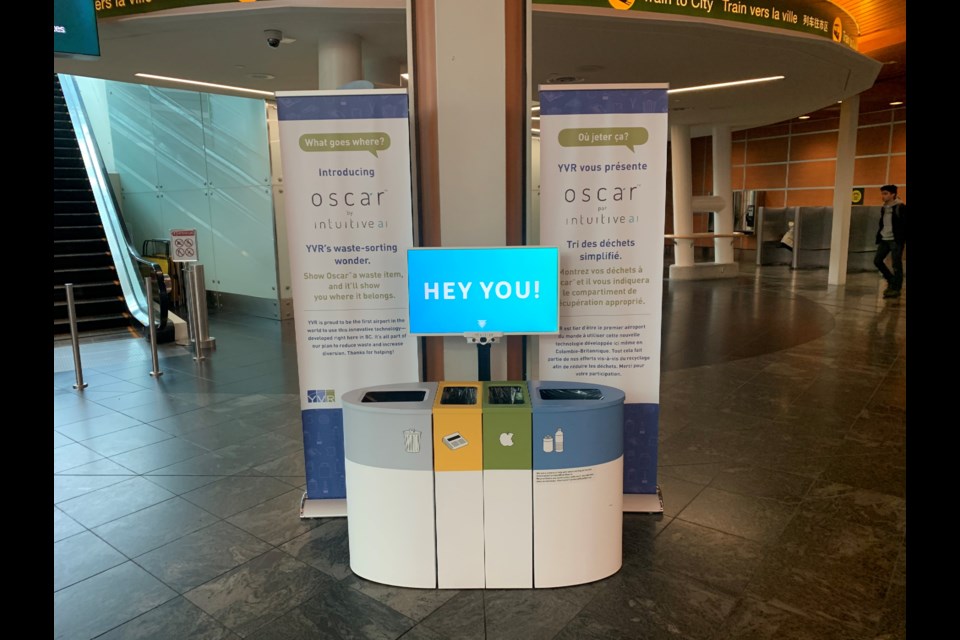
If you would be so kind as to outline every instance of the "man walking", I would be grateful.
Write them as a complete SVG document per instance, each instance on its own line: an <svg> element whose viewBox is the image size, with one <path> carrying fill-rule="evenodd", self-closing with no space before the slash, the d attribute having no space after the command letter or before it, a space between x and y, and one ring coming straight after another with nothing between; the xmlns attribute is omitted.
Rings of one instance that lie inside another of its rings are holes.
<svg viewBox="0 0 960 640"><path fill-rule="evenodd" d="M902 258L906 240L906 206L898 197L898 189L896 185L883 185L880 190L883 203L880 216L879 227L876 237L877 248L874 260L874 264L888 284L883 296L885 298L894 298L900 296L903 279L903 263ZM892 271L886 266L885 259L889 254L891 261Z"/></svg>

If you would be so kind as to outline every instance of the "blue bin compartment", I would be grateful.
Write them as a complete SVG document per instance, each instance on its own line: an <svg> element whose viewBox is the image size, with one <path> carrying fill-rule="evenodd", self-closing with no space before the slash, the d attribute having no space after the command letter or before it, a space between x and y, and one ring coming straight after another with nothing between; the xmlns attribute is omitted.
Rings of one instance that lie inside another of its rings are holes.
<svg viewBox="0 0 960 640"><path fill-rule="evenodd" d="M576 382L531 381L529 385L532 409L533 443L534 582L536 588L559 587L595 581L616 573L622 565L624 392L613 387Z"/></svg>

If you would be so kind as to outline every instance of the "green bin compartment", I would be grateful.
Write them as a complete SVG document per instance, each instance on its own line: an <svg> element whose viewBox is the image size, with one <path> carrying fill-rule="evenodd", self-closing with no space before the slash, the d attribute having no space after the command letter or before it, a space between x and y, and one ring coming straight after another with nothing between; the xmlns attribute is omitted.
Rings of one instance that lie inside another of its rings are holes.
<svg viewBox="0 0 960 640"><path fill-rule="evenodd" d="M485 567L486 588L533 588L533 576L532 409L527 382L521 381L484 382L482 404Z"/></svg>
<svg viewBox="0 0 960 640"><path fill-rule="evenodd" d="M527 383L523 381L510 381L506 382L485 382L483 392L483 437L484 445L483 470L500 469L519 469L530 470L532 466L532 429L531 406Z"/></svg>

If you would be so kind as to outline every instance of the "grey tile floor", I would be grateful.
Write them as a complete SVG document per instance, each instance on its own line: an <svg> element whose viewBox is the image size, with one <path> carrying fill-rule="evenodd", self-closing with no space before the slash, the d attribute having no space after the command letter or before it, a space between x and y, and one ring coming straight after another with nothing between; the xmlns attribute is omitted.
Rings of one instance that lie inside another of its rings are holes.
<svg viewBox="0 0 960 640"><path fill-rule="evenodd" d="M153 378L147 341L138 338L83 341L84 391L77 391L69 343L54 345L54 637L68 639L228 639L402 638L410 640L489 638L891 639L906 638L906 299L884 300L878 274L852 273L844 287L828 286L826 271L743 265L736 280L664 283L659 479L664 503L663 515L624 514L624 568L609 579L572 588L537 590L415 590L384 586L356 577L349 569L346 519L300 520L299 505L305 486L293 324L218 312L209 317L218 350L199 365L183 346L160 347L161 378Z"/></svg>

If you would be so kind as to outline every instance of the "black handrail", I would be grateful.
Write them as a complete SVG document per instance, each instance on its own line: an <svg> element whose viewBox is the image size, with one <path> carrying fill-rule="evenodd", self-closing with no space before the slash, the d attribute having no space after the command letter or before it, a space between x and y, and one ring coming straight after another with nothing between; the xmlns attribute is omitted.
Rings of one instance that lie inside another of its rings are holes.
<svg viewBox="0 0 960 640"><path fill-rule="evenodd" d="M171 307L170 296L166 286L164 275L159 263L148 260L135 248L127 225L119 207L115 207L116 217L123 234L128 255L136 262L143 276L146 269L154 282L159 304L158 325L157 330L161 331L166 328ZM114 203L118 202L112 183L108 182L107 188Z"/></svg>
<svg viewBox="0 0 960 640"><path fill-rule="evenodd" d="M157 300L159 304L158 330L163 330L167 327L168 317L171 307L170 296L166 286L165 278L161 267L158 263L150 261L142 257L128 242L127 247L131 257L136 261L142 273L145 269L149 270L149 274L155 283L155 290L157 293Z"/></svg>

